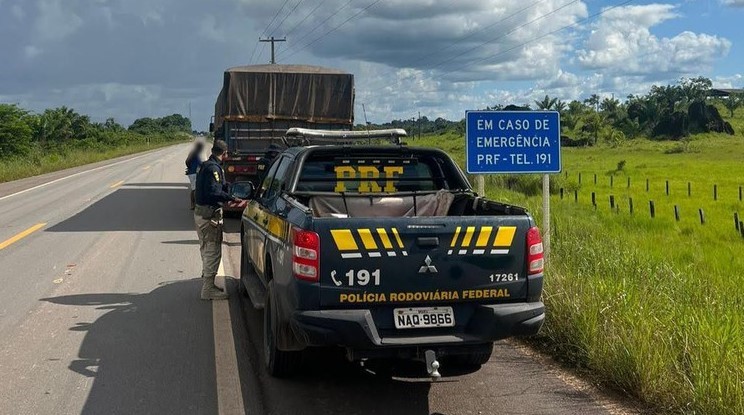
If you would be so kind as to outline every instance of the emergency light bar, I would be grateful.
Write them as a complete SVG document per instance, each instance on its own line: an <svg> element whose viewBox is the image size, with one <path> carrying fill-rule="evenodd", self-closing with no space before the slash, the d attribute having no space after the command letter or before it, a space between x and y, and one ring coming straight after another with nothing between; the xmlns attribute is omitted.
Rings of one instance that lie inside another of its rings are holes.
<svg viewBox="0 0 744 415"><path fill-rule="evenodd" d="M290 128L286 133L286 137L291 138L298 138L307 140L331 142L340 142L356 140L388 139L400 145L400 137L407 137L407 132L403 129L388 129L363 131L347 131L327 130L300 128Z"/></svg>

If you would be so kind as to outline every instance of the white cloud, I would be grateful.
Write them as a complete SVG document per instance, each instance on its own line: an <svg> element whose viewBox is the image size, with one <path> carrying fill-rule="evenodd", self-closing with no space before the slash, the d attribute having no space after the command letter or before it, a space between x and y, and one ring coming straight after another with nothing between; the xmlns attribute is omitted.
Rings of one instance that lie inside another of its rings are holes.
<svg viewBox="0 0 744 415"><path fill-rule="evenodd" d="M729 76L717 76L712 79L714 89L715 88L722 88L726 89L739 88L744 88L744 74L736 74Z"/></svg>
<svg viewBox="0 0 744 415"><path fill-rule="evenodd" d="M30 59L36 58L38 56L42 53L41 49L35 46L31 45L24 47L24 53L27 58Z"/></svg>
<svg viewBox="0 0 744 415"><path fill-rule="evenodd" d="M25 12L21 6L17 4L14 4L11 8L11 13L17 20L22 21L25 17L26 13Z"/></svg>
<svg viewBox="0 0 744 415"><path fill-rule="evenodd" d="M735 7L744 7L744 0L722 0L722 3L725 5Z"/></svg>
<svg viewBox="0 0 744 415"><path fill-rule="evenodd" d="M34 27L39 38L44 41L59 41L76 32L82 26L83 22L81 18L76 14L70 11L69 8L64 6L62 0L37 0L38 15Z"/></svg>
<svg viewBox="0 0 744 415"><path fill-rule="evenodd" d="M650 32L651 28L665 21L678 17L676 6L665 4L651 4L640 6L630 6L613 9L603 15L597 23L593 25L591 33L584 44L584 48L578 51L578 63L587 69L600 70L606 73L622 75L649 75L659 77L660 74L688 74L705 72L710 68L715 60L726 55L731 47L731 41L717 36L684 31L673 37L660 38Z"/></svg>

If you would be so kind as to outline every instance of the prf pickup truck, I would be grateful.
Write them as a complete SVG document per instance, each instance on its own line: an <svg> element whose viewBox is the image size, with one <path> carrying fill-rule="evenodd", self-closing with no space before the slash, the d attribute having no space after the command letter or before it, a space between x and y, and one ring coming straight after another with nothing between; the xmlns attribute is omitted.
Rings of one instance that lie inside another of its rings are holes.
<svg viewBox="0 0 744 415"><path fill-rule="evenodd" d="M396 145L307 145L290 147L277 157L243 213L241 227L241 291L248 294L254 307L264 309L264 350L266 367L273 376L287 376L297 369L301 351L310 347L341 346L351 361L379 358L405 358L425 360L429 374L438 377L439 356L451 356L473 366L489 361L493 341L519 335L535 335L544 321L544 307L541 298L543 283L543 248L540 234L532 217L522 208L487 200L475 194L460 168L443 150ZM406 131L339 132L289 129L287 137L321 138L340 141L356 138L400 138Z"/></svg>

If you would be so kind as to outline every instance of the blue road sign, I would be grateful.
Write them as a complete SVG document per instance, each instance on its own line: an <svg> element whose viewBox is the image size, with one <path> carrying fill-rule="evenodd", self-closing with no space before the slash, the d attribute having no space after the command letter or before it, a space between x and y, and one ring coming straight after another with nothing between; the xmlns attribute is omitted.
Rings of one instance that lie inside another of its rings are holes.
<svg viewBox="0 0 744 415"><path fill-rule="evenodd" d="M558 112L552 111L467 111L466 116L466 169L468 173L475 174L502 173L557 173L561 171L560 139L560 121Z"/></svg>

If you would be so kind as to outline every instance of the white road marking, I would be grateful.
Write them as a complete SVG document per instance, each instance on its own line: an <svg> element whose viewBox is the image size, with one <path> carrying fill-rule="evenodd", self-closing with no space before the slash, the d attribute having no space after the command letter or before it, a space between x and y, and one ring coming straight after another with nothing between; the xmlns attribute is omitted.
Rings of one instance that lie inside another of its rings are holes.
<svg viewBox="0 0 744 415"><path fill-rule="evenodd" d="M147 153L124 160L103 166L101 166L88 170L83 171L59 178L46 183L41 184L24 190L1 197L0 196L0 201L15 196L29 192L64 180L100 170L111 167L128 162L153 154L155 152L147 152Z"/></svg>
<svg viewBox="0 0 744 415"><path fill-rule="evenodd" d="M213 327L215 351L215 361L218 411L220 415L236 414L245 415L240 379L229 307L229 301L212 301L213 313ZM219 266L217 280L221 280L221 286L226 289L224 268L222 260Z"/></svg>
<svg viewBox="0 0 744 415"><path fill-rule="evenodd" d="M509 250L507 249L493 249L489 252L493 255L505 255L509 253Z"/></svg>

